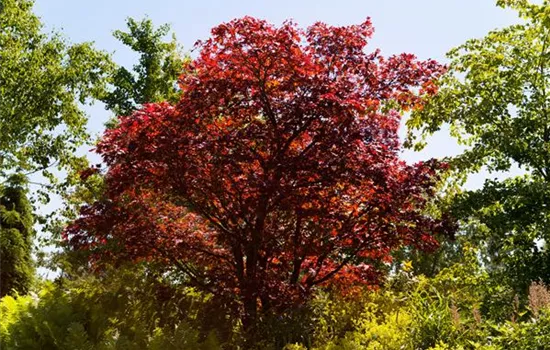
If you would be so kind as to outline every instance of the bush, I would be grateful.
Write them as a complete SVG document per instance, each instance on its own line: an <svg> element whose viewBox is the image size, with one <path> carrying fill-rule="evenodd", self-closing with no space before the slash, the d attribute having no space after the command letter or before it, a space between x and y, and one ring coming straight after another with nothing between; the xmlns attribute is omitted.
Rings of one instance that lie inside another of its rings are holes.
<svg viewBox="0 0 550 350"><path fill-rule="evenodd" d="M377 290L367 289L344 296L329 290L319 291L306 307L285 312L262 315L262 321L254 331L254 338L246 338L236 322L206 294L176 285L177 278L170 282L144 269L120 269L104 273L101 279L90 276L60 283L46 283L37 295L6 297L0 301L0 332L2 349L151 349L165 350L188 349L307 349L330 350L365 349L376 350L443 350L550 349L550 292L547 286L539 283L532 284L525 302L518 298L506 305L505 311L492 310L505 302L491 302L492 286L497 286L477 263L475 251L469 251L461 263L445 269L432 278L414 276L409 271L401 271L390 278L385 286Z"/></svg>
<svg viewBox="0 0 550 350"><path fill-rule="evenodd" d="M217 336L230 326L221 312L211 313L209 309L210 298L189 288L178 291L169 290L169 286L132 271L118 270L118 275L98 280L92 277L74 282L66 281L62 284L46 283L36 296L5 297L0 302L0 332L2 349L162 349L219 349ZM212 320L213 324L207 324L208 320Z"/></svg>
<svg viewBox="0 0 550 350"><path fill-rule="evenodd" d="M376 291L366 290L352 298L321 292L312 303L314 309L312 348L322 350L370 349L375 350L415 350L419 349L440 350L478 349L483 350L510 349L550 349L550 292L546 286L534 283L529 290L529 302L521 305L518 298L508 301L504 310L493 310L506 303L504 299L497 302L491 299L511 294L508 290L500 288L501 293L493 296L494 286L498 286L478 264L475 250L466 249L463 261L443 270L433 278L412 275L405 270L391 277L384 288ZM310 348L309 344L288 344L285 349L295 350ZM505 315L508 319L503 321Z"/></svg>

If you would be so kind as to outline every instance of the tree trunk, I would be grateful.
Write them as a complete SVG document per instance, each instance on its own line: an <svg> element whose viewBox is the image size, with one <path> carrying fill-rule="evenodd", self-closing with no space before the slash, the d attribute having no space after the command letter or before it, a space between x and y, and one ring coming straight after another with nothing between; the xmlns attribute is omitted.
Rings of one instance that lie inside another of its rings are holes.
<svg viewBox="0 0 550 350"><path fill-rule="evenodd" d="M244 313L241 319L243 327L244 333L246 336L246 343L251 346L255 344L256 342L258 314L257 298L253 290L248 290L245 290L243 298L243 303Z"/></svg>

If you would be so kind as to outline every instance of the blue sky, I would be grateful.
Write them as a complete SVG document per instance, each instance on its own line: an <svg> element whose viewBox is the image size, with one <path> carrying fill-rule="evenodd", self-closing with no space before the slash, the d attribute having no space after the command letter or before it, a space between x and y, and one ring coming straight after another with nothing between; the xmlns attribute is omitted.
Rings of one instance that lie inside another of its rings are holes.
<svg viewBox="0 0 550 350"><path fill-rule="evenodd" d="M205 39L209 34L210 28L222 22L246 15L250 15L266 19L276 24L291 18L304 27L316 21L321 21L334 25L342 25L359 23L370 15L377 30L373 43L389 53L408 51L417 53L421 57L442 58L447 50L469 38L482 36L489 30L516 22L516 15L511 11L497 8L493 0L346 0L335 1L319 0L242 1L202 0L189 1L185 0L100 0L92 1L58 0L36 0L36 11L50 28L62 29L73 41L95 41L99 47L111 51L117 50L117 57L122 61L127 58L111 35L112 29L123 28L126 16L140 18L147 15L157 23L171 23L181 43L188 49L198 39Z"/></svg>
<svg viewBox="0 0 550 350"><path fill-rule="evenodd" d="M386 55L404 52L415 53L420 59L433 58L445 62L445 52L470 38L481 37L491 30L518 22L515 12L496 7L494 0L330 0L282 0L278 1L228 0L154 0L103 0L89 1L67 0L36 0L35 12L41 17L47 28L61 31L71 42L94 41L97 47L112 53L116 63L131 67L136 57L112 37L112 30L125 28L126 17L142 18L147 15L157 24L170 23L185 51L191 50L196 40L207 38L212 27L222 22L247 15L263 18L277 25L287 19L292 19L301 26L307 26L317 21L322 21L332 25L358 24L370 16L376 29L370 48L380 47ZM431 138L429 145L421 154L406 151L403 156L410 161L456 154L461 150L444 131ZM90 130L95 134L99 134L109 114L99 104L87 109L90 119ZM468 187L479 187L487 175L483 173L472 178Z"/></svg>

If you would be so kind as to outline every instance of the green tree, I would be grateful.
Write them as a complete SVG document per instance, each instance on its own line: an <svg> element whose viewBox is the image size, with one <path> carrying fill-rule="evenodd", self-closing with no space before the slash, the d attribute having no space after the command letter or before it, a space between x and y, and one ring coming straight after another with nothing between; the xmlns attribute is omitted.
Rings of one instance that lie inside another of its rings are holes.
<svg viewBox="0 0 550 350"><path fill-rule="evenodd" d="M146 18L139 21L128 17L127 22L128 32L117 30L112 34L139 56L139 62L133 66L132 71L120 66L112 70L109 79L111 90L100 98L106 105L106 109L112 111L116 116L129 115L145 103L168 101L175 104L179 98L179 88L177 88L177 81L182 69L184 61L188 58L181 54L174 33L170 42L162 41L170 32L170 25L164 24L156 28L150 19ZM68 180L69 189L62 194L65 204L61 220L54 224L52 230L59 231L60 226L64 226L67 218L71 220L76 217L76 213L83 203L91 203L101 198L103 191L103 179L96 169L84 170L90 166L86 159L74 164ZM114 118L107 123L107 127L113 127L117 122ZM84 172L92 176L81 176Z"/></svg>
<svg viewBox="0 0 550 350"><path fill-rule="evenodd" d="M27 198L26 185L22 177L12 176L7 184L0 187L0 297L14 293L23 294L27 293L34 277L34 264L31 255L34 237L32 208Z"/></svg>
<svg viewBox="0 0 550 350"><path fill-rule="evenodd" d="M525 0L500 0L497 5L517 10L523 22L500 30L491 31L485 38L470 40L447 54L451 61L448 73L439 83L439 93L429 101L422 111L414 113L408 122L410 129L419 131L409 133L409 145L424 146L418 135L426 136L440 129L442 125L450 125L452 133L467 149L450 162L457 175L462 176L485 167L492 172L510 170L514 164L525 170L527 174L502 181L488 180L481 190L463 192L455 197L452 205L454 213L463 219L470 238L481 244L486 265L490 271L504 277L520 291L525 291L530 281L540 279L550 282L550 252L540 247L550 240L550 98L550 2L545 0L541 5L532 4Z"/></svg>
<svg viewBox="0 0 550 350"><path fill-rule="evenodd" d="M106 109L112 112L117 116L128 115L146 103L168 101L175 104L179 98L179 90L177 83L184 61L188 58L180 52L180 47L173 33L169 42L163 41L170 33L170 25L164 24L156 28L150 19L136 20L128 17L127 21L128 33L121 30L114 31L113 35L134 52L139 55L139 61L133 67L132 72L124 67L118 67L112 71L109 77L111 88L109 92L102 96L102 100L106 105ZM70 188L62 194L65 206L56 221L52 221L51 230L58 233L66 223L67 219L73 220L82 204L91 203L100 199L103 193L103 178L96 168L85 170L89 165L88 161L83 160L73 167L67 182ZM113 127L117 122L114 118L107 123L107 127ZM56 258L68 268L67 261L63 261L63 254Z"/></svg>
<svg viewBox="0 0 550 350"><path fill-rule="evenodd" d="M179 89L177 85L177 79L182 70L184 58L180 52L174 33L170 42L162 41L170 33L170 25L164 24L155 29L151 20L147 18L137 22L134 18L127 18L128 32L117 30L113 32L114 37L140 55L139 62L130 71L124 67L119 67L112 78L113 90L103 98L107 109L118 115L129 115L145 103L168 101L174 103L179 100Z"/></svg>
<svg viewBox="0 0 550 350"><path fill-rule="evenodd" d="M90 276L76 280L50 281L44 282L34 295L20 296L16 298L9 296L0 299L0 348L4 350L19 349L90 350L141 349L219 349L216 339L228 341L232 325L222 312L212 313L212 307L215 300L192 289L177 289L166 277L145 274L140 266L103 269L101 278Z"/></svg>
<svg viewBox="0 0 550 350"><path fill-rule="evenodd" d="M56 181L51 168L66 169L83 160L74 155L77 148L89 139L86 129L87 118L81 105L101 96L105 91L109 71L113 68L107 53L95 50L90 43L70 44L57 33L45 34L39 18L33 14L33 0L0 0L0 204L1 223L0 227L1 253L1 296L13 291L27 293L34 271L31 255L34 235L32 209L27 198L27 182L25 177L33 173L40 173L52 182Z"/></svg>
<svg viewBox="0 0 550 350"><path fill-rule="evenodd" d="M27 173L42 171L44 175L53 179L48 169L55 164L59 167L68 166L75 158L75 150L88 139L86 128L87 118L80 105L102 95L111 65L108 55L93 48L91 43L69 45L57 32L50 35L43 33L43 27L38 17L32 13L33 0L1 0L0 8L0 131L0 183L12 172Z"/></svg>

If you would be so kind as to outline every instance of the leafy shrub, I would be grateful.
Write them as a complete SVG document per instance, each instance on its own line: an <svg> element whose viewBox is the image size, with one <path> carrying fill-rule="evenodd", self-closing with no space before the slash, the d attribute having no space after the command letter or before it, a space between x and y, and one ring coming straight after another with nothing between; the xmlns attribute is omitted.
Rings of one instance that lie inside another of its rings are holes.
<svg viewBox="0 0 550 350"><path fill-rule="evenodd" d="M461 262L443 270L432 278L411 275L406 270L392 276L384 288L376 291L365 291L350 299L327 293L320 293L312 304L314 309L312 347L321 350L373 349L380 350L415 350L419 349L440 350L478 349L483 350L510 349L550 349L550 292L546 286L535 283L530 288L528 304L521 305L510 300L504 311L496 310L504 301L494 302L491 297L499 298L503 295L510 295L507 289L499 289L504 293L493 296L494 286L498 286L498 281L493 281L478 263L474 249L466 248ZM309 344L288 344L285 349L296 350L310 348ZM509 319L503 321L503 314Z"/></svg>
<svg viewBox="0 0 550 350"><path fill-rule="evenodd" d="M94 277L80 279L76 282L65 281L64 284L46 283L36 296L4 297L0 303L0 331L2 349L164 349L220 349L216 336L229 326L224 326L220 320L221 312L210 313L209 298L189 288L179 292L163 290L159 281L155 281L145 275L121 269L116 277L102 278L101 283ZM214 324L208 325L207 320L212 320Z"/></svg>
<svg viewBox="0 0 550 350"><path fill-rule="evenodd" d="M177 277L170 283L144 268L139 270L121 269L105 272L101 279L90 276L60 283L46 283L37 295L6 297L0 302L0 331L2 349L88 349L92 350L131 349L175 350L180 349L307 349L330 350L365 349L376 350L444 350L549 349L550 339L550 292L547 286L539 283L532 284L526 301L510 301L506 313L493 310L500 303L489 303L493 286L497 285L477 263L475 251L465 252L463 261L443 270L432 278L411 275L410 270L401 271L390 278L384 287L378 290L367 289L345 296L329 290L319 291L306 307L282 313L264 314L253 338L246 341L238 322L234 322L211 297L186 288L177 287Z"/></svg>

